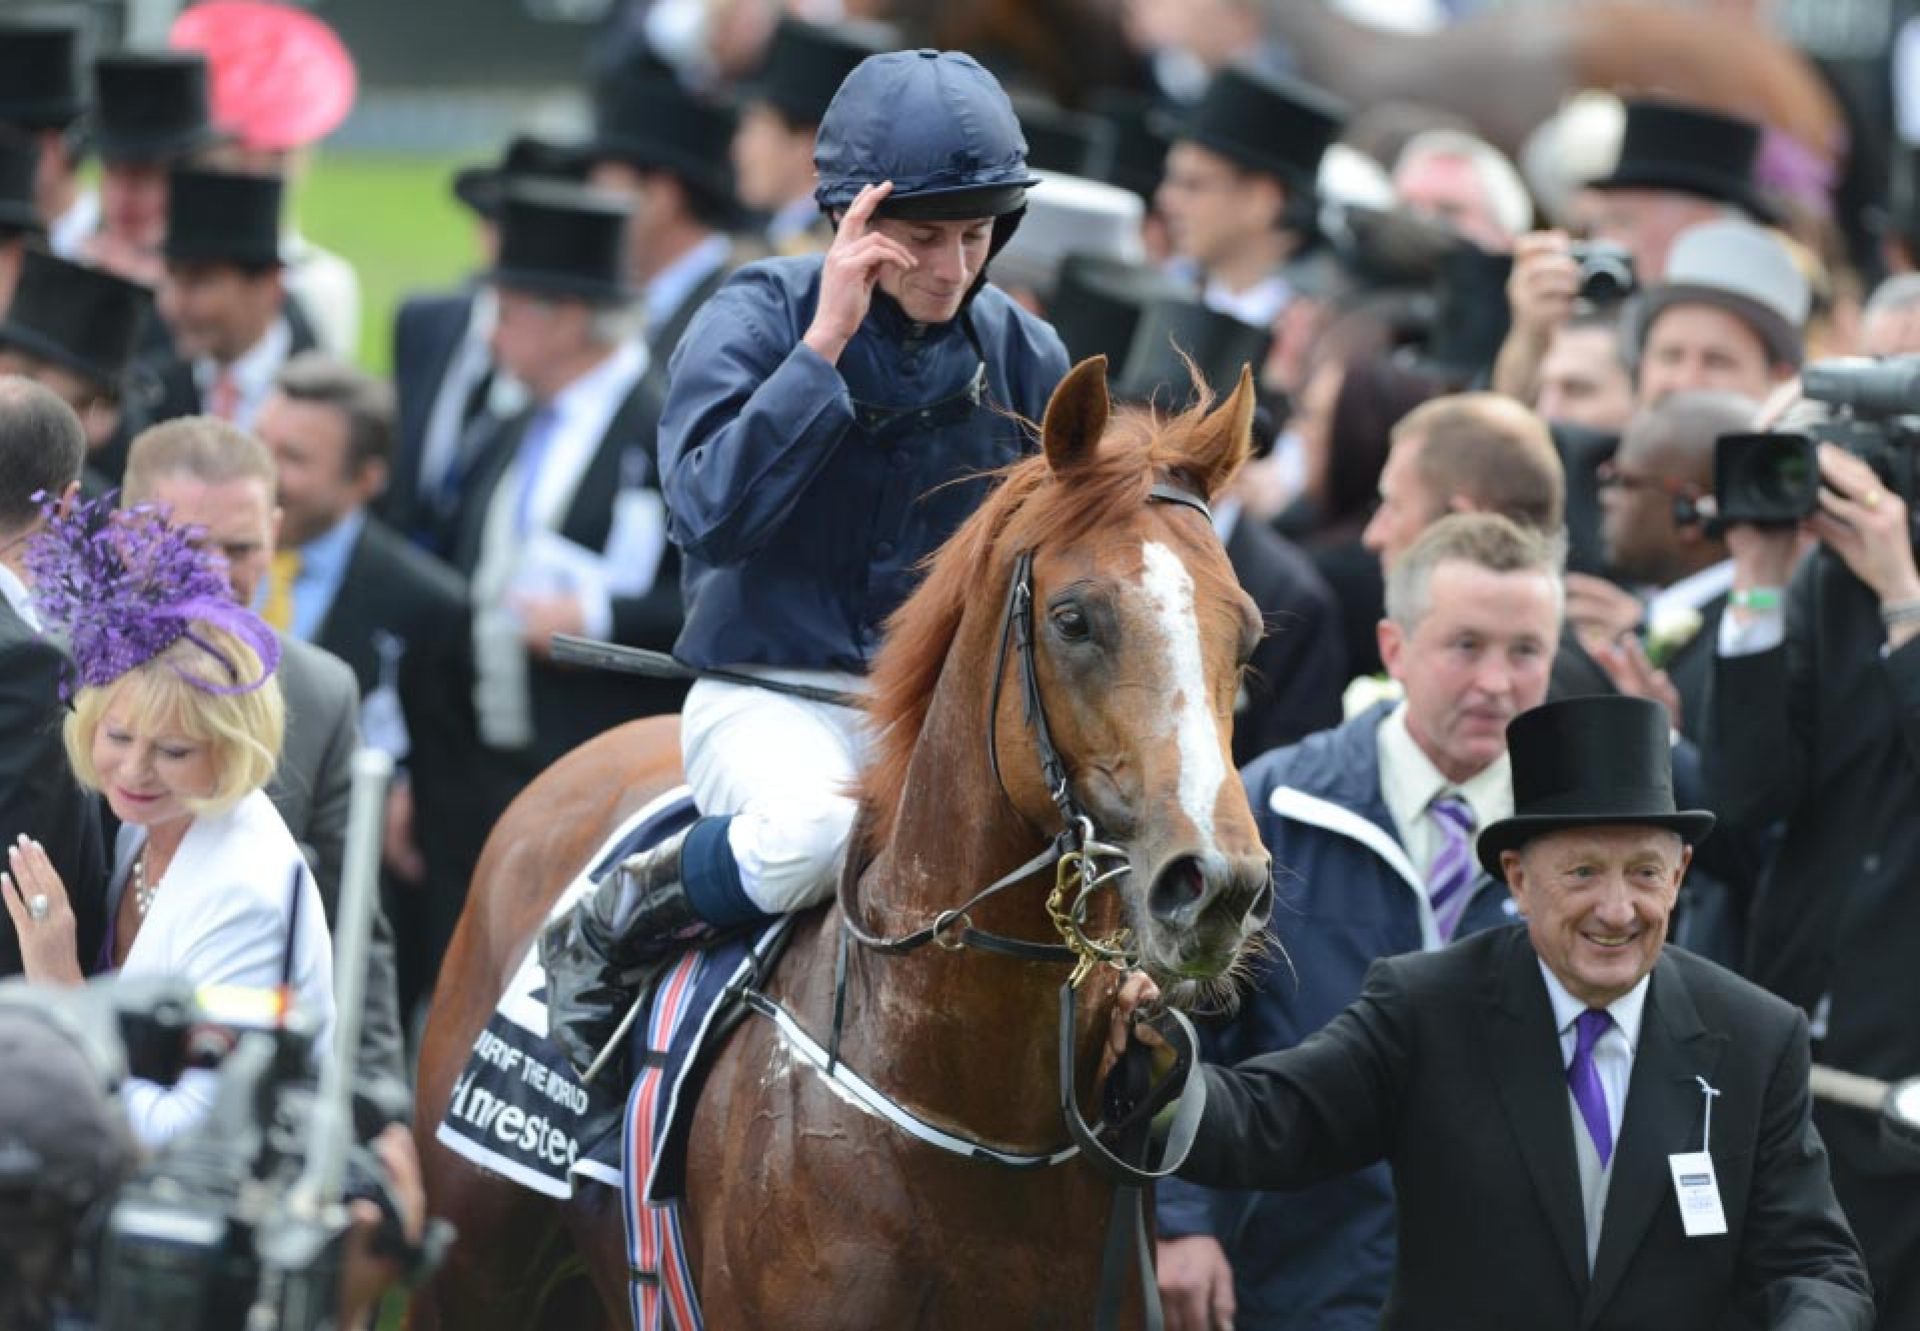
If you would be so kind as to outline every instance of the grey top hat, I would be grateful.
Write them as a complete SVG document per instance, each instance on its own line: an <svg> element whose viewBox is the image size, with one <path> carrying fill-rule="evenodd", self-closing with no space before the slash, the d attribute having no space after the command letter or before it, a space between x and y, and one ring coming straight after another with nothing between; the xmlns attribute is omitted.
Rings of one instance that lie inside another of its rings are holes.
<svg viewBox="0 0 1920 1331"><path fill-rule="evenodd" d="M1784 243L1766 229L1743 220L1724 218L1698 224L1683 231L1673 242L1662 282L1643 293L1630 316L1631 346L1641 350L1659 313L1677 304L1702 303L1720 307L1744 321L1760 336L1772 361L1799 367L1804 357L1804 327L1811 308L1811 287Z"/></svg>

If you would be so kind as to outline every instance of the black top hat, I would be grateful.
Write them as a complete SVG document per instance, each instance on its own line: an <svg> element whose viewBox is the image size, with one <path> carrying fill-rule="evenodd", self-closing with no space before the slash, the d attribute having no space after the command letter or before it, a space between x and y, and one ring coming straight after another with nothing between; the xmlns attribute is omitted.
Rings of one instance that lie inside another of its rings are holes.
<svg viewBox="0 0 1920 1331"><path fill-rule="evenodd" d="M45 22L0 23L0 122L32 129L64 127L78 118L86 109L86 101L80 90L76 59L79 30L75 25Z"/></svg>
<svg viewBox="0 0 1920 1331"><path fill-rule="evenodd" d="M1137 93L1115 90L1095 95L1090 110L1108 124L1113 135L1110 169L1105 179L1142 197L1151 205L1162 176L1169 142L1162 130L1170 115L1163 103Z"/></svg>
<svg viewBox="0 0 1920 1331"><path fill-rule="evenodd" d="M1298 191L1311 192L1323 153L1342 130L1347 114L1344 105L1330 94L1298 80L1285 79L1241 67L1227 67L1214 76L1200 102L1183 117L1168 124L1167 131L1172 138L1198 144L1252 170L1278 176Z"/></svg>
<svg viewBox="0 0 1920 1331"><path fill-rule="evenodd" d="M108 273L30 248L24 255L17 286L0 326L0 346L13 346L35 357L57 364L117 393L140 348L144 321L151 310L152 298L147 288Z"/></svg>
<svg viewBox="0 0 1920 1331"><path fill-rule="evenodd" d="M1180 353L1192 359L1208 386L1217 393L1230 391L1245 364L1258 374L1271 344L1270 332L1217 311L1190 296L1157 298L1146 306L1135 329L1127 356L1114 382L1114 396L1131 401L1161 400L1170 406L1185 402L1191 392L1191 374Z"/></svg>
<svg viewBox="0 0 1920 1331"><path fill-rule="evenodd" d="M1481 864L1496 878L1502 878L1501 854L1545 833L1568 828L1614 825L1650 826L1677 832L1688 845L1697 845L1713 830L1715 815L1706 811L1676 811L1673 789L1669 714L1653 700L1600 694L1551 702L1517 716L1507 727L1515 814L1490 824L1479 834L1477 850Z"/></svg>
<svg viewBox="0 0 1920 1331"><path fill-rule="evenodd" d="M39 156L38 147L32 137L0 124L0 232L9 233L25 232L44 233L45 226L35 204L35 180Z"/></svg>
<svg viewBox="0 0 1920 1331"><path fill-rule="evenodd" d="M1028 146L1027 161L1028 167L1102 181L1111 176L1118 133L1112 122L1097 115L1067 111L1050 104L1029 99L1015 99L1015 108Z"/></svg>
<svg viewBox="0 0 1920 1331"><path fill-rule="evenodd" d="M845 77L866 57L894 48L893 31L884 24L865 22L826 25L810 24L788 16L780 18L761 68L739 91L742 102L760 101L772 105L794 126L818 126Z"/></svg>
<svg viewBox="0 0 1920 1331"><path fill-rule="evenodd" d="M736 119L729 110L695 98L671 79L628 69L602 82L595 99L595 132L584 153L589 159L622 161L638 168L668 172L724 202L733 198L730 152Z"/></svg>
<svg viewBox="0 0 1920 1331"><path fill-rule="evenodd" d="M170 174L167 225L163 254L169 261L229 263L246 268L279 266L282 181L276 176L194 169L176 169Z"/></svg>
<svg viewBox="0 0 1920 1331"><path fill-rule="evenodd" d="M1776 211L1761 197L1754 183L1754 170L1761 143L1761 129L1755 123L1702 108L1666 101L1628 101L1619 160L1610 174L1591 183L1593 188L1649 188L1678 191L1737 205L1758 221L1777 221Z"/></svg>
<svg viewBox="0 0 1920 1331"><path fill-rule="evenodd" d="M457 198L480 216L491 219L497 218L503 189L512 181L524 179L542 179L578 183L584 181L587 164L576 149L529 136L519 135L509 140L497 163L465 168L455 174L452 189Z"/></svg>
<svg viewBox="0 0 1920 1331"><path fill-rule="evenodd" d="M1157 268L1124 260L1089 254L1069 254L1062 262L1053 299L1048 305L1048 317L1075 362L1096 355L1106 355L1110 365L1120 365L1126 360L1145 307L1158 298L1179 298L1190 294L1187 288Z"/></svg>
<svg viewBox="0 0 1920 1331"><path fill-rule="evenodd" d="M510 181L502 191L498 260L484 275L485 280L504 287L601 303L618 303L634 295L626 280L626 235L629 207L623 198L577 185L541 180Z"/></svg>
<svg viewBox="0 0 1920 1331"><path fill-rule="evenodd" d="M95 143L104 160L154 161L185 158L223 138L212 124L209 108L207 61L201 53L169 51L146 53L123 52L99 57L95 62Z"/></svg>

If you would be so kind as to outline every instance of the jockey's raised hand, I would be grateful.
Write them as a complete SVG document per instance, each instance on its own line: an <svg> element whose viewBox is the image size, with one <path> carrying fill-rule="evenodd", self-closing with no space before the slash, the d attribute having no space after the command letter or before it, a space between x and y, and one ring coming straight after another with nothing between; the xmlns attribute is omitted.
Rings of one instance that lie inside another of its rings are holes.
<svg viewBox="0 0 1920 1331"><path fill-rule="evenodd" d="M875 208L893 191L891 181L864 186L846 210L825 258L816 313L802 340L829 363L835 363L866 317L883 267L891 264L904 272L917 267L917 261L905 247L872 225Z"/></svg>

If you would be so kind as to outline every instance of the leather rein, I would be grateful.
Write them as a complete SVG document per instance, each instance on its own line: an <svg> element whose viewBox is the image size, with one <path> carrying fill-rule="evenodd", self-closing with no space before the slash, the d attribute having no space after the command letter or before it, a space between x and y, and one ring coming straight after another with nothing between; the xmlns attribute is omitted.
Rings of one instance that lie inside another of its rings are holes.
<svg viewBox="0 0 1920 1331"><path fill-rule="evenodd" d="M916 1139L951 1153L1016 1169L1046 1168L1082 1155L1117 1187L1108 1229L1096 1320L1097 1328L1117 1327L1124 1296L1124 1266L1131 1254L1138 1267L1148 1331L1163 1325L1145 1226L1142 1190L1179 1169L1191 1148L1205 1102L1195 1032L1186 1015L1169 1008L1145 1020L1176 1053L1173 1070L1151 1085L1147 1051L1137 1040L1108 1081L1101 1128L1088 1123L1081 1113L1075 1044L1079 985L1101 964L1126 972L1138 961L1125 928L1102 940L1088 937L1086 916L1096 894L1129 872L1125 848L1103 841L1072 790L1065 762L1054 745L1039 685L1035 641L1032 549L1017 555L1005 599L987 729L988 752L995 779L1006 793L997 746L998 713L1010 655L1018 662L1026 726L1061 826L1044 850L962 902L909 933L891 937L872 934L859 922L856 898L860 865L850 854L835 888L842 924L836 961L832 1025L827 1044L822 1047L783 1005L754 988L742 992L747 1007L772 1021L793 1050L842 1092ZM1059 994L1059 1103L1069 1140L1058 1148L1032 1153L1007 1150L925 1120L867 1082L840 1060L850 949L855 946L887 956L903 956L931 943L951 952L974 950L1025 962L1072 966ZM971 911L1050 868L1055 872L1046 910L1062 941L1040 942L984 931L972 922ZM1206 500L1172 484L1155 483L1146 500L1188 507L1213 522ZM1148 1166L1152 1119L1177 1097L1179 1104L1158 1168Z"/></svg>

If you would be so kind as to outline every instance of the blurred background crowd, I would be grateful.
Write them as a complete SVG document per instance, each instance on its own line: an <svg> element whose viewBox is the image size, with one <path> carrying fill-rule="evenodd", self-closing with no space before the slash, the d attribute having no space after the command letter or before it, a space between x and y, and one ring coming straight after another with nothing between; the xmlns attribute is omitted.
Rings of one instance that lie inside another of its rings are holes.
<svg viewBox="0 0 1920 1331"><path fill-rule="evenodd" d="M1119 398L1183 406L1196 374L1223 391L1247 362L1259 376L1258 458L1215 514L1235 567L1269 622L1235 720L1241 762L1322 736L1280 783L1369 816L1393 845L1338 873L1425 879L1440 846L1399 808L1391 771L1356 795L1326 734L1373 743L1384 716L1520 711L1551 696L1617 691L1657 698L1671 713L1684 806L1714 808L1730 831L1695 865L1679 938L1808 1009L1822 1059L1881 1078L1917 1072L1920 682L1907 463L1869 473L1857 447L1816 455L1838 509L1758 524L1715 512L1717 440L1774 427L1804 365L1833 357L1920 354L1920 27L1910 0L1337 0L327 0L298 8L250 0L0 5L0 368L51 388L85 427L84 492L162 503L224 553L233 592L284 635L288 738L273 796L330 901L338 887L348 754L356 734L402 764L387 819L367 1062L404 1097L406 1050L488 830L512 796L556 757L622 719L677 709L681 686L582 671L551 660L555 632L670 650L683 617L677 554L666 540L647 413L691 315L734 269L762 256L824 250L832 233L813 203L813 133L844 74L868 52L923 45L971 52L1011 91L1041 180L990 278L1057 328L1073 360L1105 354ZM1180 1196L1162 1215L1166 1279L1238 1284L1243 1326L1370 1325L1392 1263L1378 1178L1304 1210L1242 1197ZM1436 517L1489 509L1566 540L1565 616L1539 669L1471 679L1409 624L1384 632L1385 572ZM1893 1325L1920 1326L1920 1207L1853 1110L1821 1123ZM1446 941L1394 897L1361 920L1307 889L1275 918L1297 966L1311 973L1318 929L1369 957ZM1216 1035L1226 1051L1300 1039L1357 992L1360 971L1334 966ZM0 762L0 833L11 843L34 773L20 745ZM237 428L129 447L151 425L201 415ZM1506 770L1497 750L1437 765L1451 787ZM8 699L10 736L43 721L54 697ZM0 539L32 524L29 495L0 494ZM1889 458L1920 399L1879 410ZM1300 873L1324 851L1301 841L1275 857ZM540 193L540 182L592 185L602 202ZM66 881L86 878L78 832Z"/></svg>

